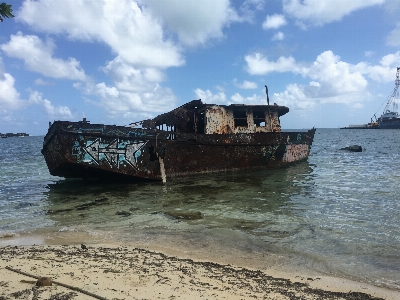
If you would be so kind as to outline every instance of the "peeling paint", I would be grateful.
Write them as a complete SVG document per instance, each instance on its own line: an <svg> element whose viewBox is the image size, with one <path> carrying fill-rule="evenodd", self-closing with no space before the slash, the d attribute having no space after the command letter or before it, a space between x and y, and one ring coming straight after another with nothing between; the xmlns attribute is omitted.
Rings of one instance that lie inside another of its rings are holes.
<svg viewBox="0 0 400 300"><path fill-rule="evenodd" d="M284 163L285 162L292 162L304 159L308 157L309 153L309 145L305 144L290 144L286 146L286 152L283 158Z"/></svg>
<svg viewBox="0 0 400 300"><path fill-rule="evenodd" d="M86 177L115 174L161 180L161 163L168 178L190 174L246 169L254 169L279 166L307 158L314 137L315 129L304 132L282 132L279 117L289 111L288 107L273 105L226 105L204 104L199 100L194 100L170 112L158 116L153 119L132 123L132 127L98 124L91 124L85 119L79 122L54 121L44 139L42 152L52 175L67 177Z"/></svg>

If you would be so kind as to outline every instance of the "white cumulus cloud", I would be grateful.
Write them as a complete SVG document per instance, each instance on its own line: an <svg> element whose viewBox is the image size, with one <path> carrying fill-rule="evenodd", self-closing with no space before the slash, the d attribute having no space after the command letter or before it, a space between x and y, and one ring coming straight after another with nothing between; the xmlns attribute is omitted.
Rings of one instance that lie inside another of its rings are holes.
<svg viewBox="0 0 400 300"><path fill-rule="evenodd" d="M156 82L162 82L166 77L164 73L160 70L156 68L137 68L127 63L120 57L117 57L113 60L108 62L106 66L103 69L104 72L112 78L115 83L117 88L122 91L143 92L147 90L151 90Z"/></svg>
<svg viewBox="0 0 400 300"><path fill-rule="evenodd" d="M0 56L0 114L7 114L11 110L15 110L22 109L30 105L25 101L20 98L20 93L16 90L15 86L15 81L14 77L10 74L5 72L5 70L2 58Z"/></svg>
<svg viewBox="0 0 400 300"><path fill-rule="evenodd" d="M43 99L43 94L37 91L32 91L30 94L28 102L31 104L40 105L50 119L70 120L73 116L73 115L70 110L67 106L55 106L47 99Z"/></svg>
<svg viewBox="0 0 400 300"><path fill-rule="evenodd" d="M271 16L268 15L262 25L262 27L264 30L273 29L277 29L287 24L287 22L284 16L280 14L275 14Z"/></svg>
<svg viewBox="0 0 400 300"><path fill-rule="evenodd" d="M12 35L9 42L1 45L0 47L8 56L18 58L24 61L27 68L32 71L37 72L45 76L56 78L63 78L75 80L85 80L86 76L84 71L80 66L80 62L73 58L69 58L66 61L58 58L53 58L53 53L55 45L49 38L45 43L40 40L40 38L34 35L23 35L20 31L16 35Z"/></svg>
<svg viewBox="0 0 400 300"><path fill-rule="evenodd" d="M214 104L223 104L228 102L226 94L223 92L219 92L215 94L214 94L209 90L203 90L198 88L194 91L195 93L197 98L201 99L203 103Z"/></svg>
<svg viewBox="0 0 400 300"><path fill-rule="evenodd" d="M306 76L314 80L325 84L325 88L329 88L330 93L346 93L364 90L367 85L367 81L359 71L353 70L353 66L351 64L341 61L339 56L334 55L332 51L325 51L318 56L314 62L306 69L302 69L302 75Z"/></svg>
<svg viewBox="0 0 400 300"><path fill-rule="evenodd" d="M238 93L236 93L230 97L230 102L229 100L228 104L238 104L257 105L267 105L266 95L265 98L255 94L254 94L251 96L244 97Z"/></svg>
<svg viewBox="0 0 400 300"><path fill-rule="evenodd" d="M256 89L257 87L257 83L245 80L241 83L238 83L236 77L233 81L235 86L241 89Z"/></svg>
<svg viewBox="0 0 400 300"><path fill-rule="evenodd" d="M381 5L385 3L385 0L351 0L347 1L343 0L342 1L334 0L283 0L283 9L285 13L300 21L308 24L320 26L329 23L340 20L344 17L355 11L372 6Z"/></svg>
<svg viewBox="0 0 400 300"><path fill-rule="evenodd" d="M14 85L16 80L8 73L3 73L0 79L0 91L1 89L0 98L0 112L4 113L9 110L13 110L25 108L27 105L26 101L21 100L19 92L16 89Z"/></svg>
<svg viewBox="0 0 400 300"><path fill-rule="evenodd" d="M209 90L203 90L198 88L194 91L197 97L201 99L203 103L214 104L220 104L225 105L236 104L261 105L259 104L266 105L267 103L266 96L262 96L254 94L251 96L246 96L248 97L243 96L239 93L235 93L228 98L224 92L220 92L214 93Z"/></svg>
<svg viewBox="0 0 400 300"><path fill-rule="evenodd" d="M296 65L296 60L292 57L281 57L275 62L267 60L268 58L259 53L255 53L250 55L245 56L245 61L248 63L246 68L248 73L254 75L263 75L267 74L271 72L285 72L292 71Z"/></svg>
<svg viewBox="0 0 400 300"><path fill-rule="evenodd" d="M398 24L397 22L396 28L392 30L386 40L387 44L391 46L400 46L400 21Z"/></svg>
<svg viewBox="0 0 400 300"><path fill-rule="evenodd" d="M314 81L326 84L325 88L329 88L329 91L335 90L338 93L358 91L363 89L367 86L367 81L357 69L352 65L342 61L340 61L340 56L334 55L332 51L325 51L319 55L313 63L304 64L304 63L297 63L293 57L279 57L276 62L270 61L259 53L252 54L245 57L248 72L253 75L264 75L273 72L292 72L309 78Z"/></svg>
<svg viewBox="0 0 400 300"><path fill-rule="evenodd" d="M382 83L392 82L394 79L394 74L396 74L397 68L400 64L400 50L395 53L386 55L382 57L379 64L375 65L371 65L365 62L361 62L354 66L354 70L356 70L362 74L366 75L368 77L377 82Z"/></svg>
<svg viewBox="0 0 400 300"><path fill-rule="evenodd" d="M163 68L182 65L184 61L179 47L166 37L158 20L154 18L144 5L140 7L137 2L130 0L109 1L103 0L68 1L40 0L36 1L26 0L17 14L17 19L28 24L36 30L47 33L65 35L69 38L89 42L98 41L107 45L127 62L138 65Z"/></svg>
<svg viewBox="0 0 400 300"><path fill-rule="evenodd" d="M371 99L371 95L367 89L368 85L367 77L378 82L392 82L396 73L396 68L400 63L400 51L383 57L378 65L372 65L362 62L355 65L341 61L339 56L335 55L330 51L325 51L319 55L313 63L309 63L307 67L304 63L301 68L299 67L293 68L293 72L311 79L309 85L293 84L287 85L286 90L273 96L273 100L296 109L311 109L318 103L342 103L354 108L359 108L365 105L365 101Z"/></svg>
<svg viewBox="0 0 400 300"><path fill-rule="evenodd" d="M273 102L277 103L280 105L288 106L294 110L306 110L311 111L316 105L316 101L310 97L305 93L307 93L304 87L300 85L296 84L289 84L284 92L278 93L274 93L271 98Z"/></svg>
<svg viewBox="0 0 400 300"><path fill-rule="evenodd" d="M71 119L72 114L69 108L65 106L55 106L47 99L43 99L42 94L36 91L31 91L28 100L21 99L20 95L14 86L15 84L15 79L9 74L4 72L4 69L1 57L0 59L0 91L1 89L0 98L0 115L3 115L2 120L6 123L13 123L17 122L15 117L12 116L12 111L25 109L33 105L41 107L47 116L52 119Z"/></svg>
<svg viewBox="0 0 400 300"><path fill-rule="evenodd" d="M177 99L170 88L163 87L156 82L151 85L147 82L147 88L143 90L138 89L135 91L128 85L129 79L125 78L125 82L121 81L117 81L112 85L108 85L104 82L96 83L86 82L85 84L79 83L74 84L74 87L80 90L85 94L91 96L96 96L98 100L85 100L91 104L104 109L107 113L109 118L121 122L130 123L135 121L139 121L144 118L154 117L154 113L161 113L172 109L176 107ZM122 87L126 84L127 88Z"/></svg>
<svg viewBox="0 0 400 300"><path fill-rule="evenodd" d="M235 10L231 5L229 0L214 0L192 1L170 0L158 1L160 0L147 0L142 2L149 7L153 14L165 22L169 30L177 34L181 43L185 45L192 46L205 43L212 38L219 38L223 37L223 28L233 22L242 21Z"/></svg>
<svg viewBox="0 0 400 300"><path fill-rule="evenodd" d="M176 107L177 99L173 92L170 88L164 87L160 84L166 77L163 71L157 68L149 67L136 67L126 62L119 56L113 59L100 69L111 79L111 83L107 82L96 82L89 80L82 82L74 83L73 86L87 96L85 101L90 103L105 110L109 118L121 122L129 123L154 116L154 113L163 112L170 110ZM90 98L90 96L95 96L97 100Z"/></svg>
<svg viewBox="0 0 400 300"><path fill-rule="evenodd" d="M371 98L367 89L368 85L368 78L380 82L391 82L395 73L397 64L400 64L400 51L393 54L389 54L383 57L378 65L370 65L362 62L355 65L341 60L339 56L330 51L325 51L317 56L314 62L298 62L292 57L280 57L275 61L271 61L266 57L258 53L251 54L245 57L247 64L247 71L253 75L264 75L274 72L289 72L300 75L305 79L310 80L308 85L296 84L288 84L285 91L274 95L277 103L282 103L291 107L302 109L310 109L314 107L315 103L343 103L353 107L359 107L365 103L365 100Z"/></svg>
<svg viewBox="0 0 400 300"><path fill-rule="evenodd" d="M53 85L55 84L49 81L47 81L41 78L37 78L37 80L36 78L34 82L36 85L49 86Z"/></svg>
<svg viewBox="0 0 400 300"><path fill-rule="evenodd" d="M283 32L277 32L277 34L276 32L272 38L272 41L276 41L274 40L280 41L285 39L285 36Z"/></svg>

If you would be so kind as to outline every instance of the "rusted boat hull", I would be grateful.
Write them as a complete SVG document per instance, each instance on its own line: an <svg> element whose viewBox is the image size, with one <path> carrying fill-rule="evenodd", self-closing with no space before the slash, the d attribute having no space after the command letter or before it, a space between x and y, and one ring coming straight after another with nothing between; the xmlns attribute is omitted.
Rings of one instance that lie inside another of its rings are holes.
<svg viewBox="0 0 400 300"><path fill-rule="evenodd" d="M163 179L163 170L166 178L204 173L248 169L255 169L281 166L307 159L316 129L305 132L282 132L227 134L210 134L176 133L154 129L144 129L77 122L56 121L51 126L45 138L42 151L51 174L67 178L77 178L111 176L118 175L133 177L159 180Z"/></svg>

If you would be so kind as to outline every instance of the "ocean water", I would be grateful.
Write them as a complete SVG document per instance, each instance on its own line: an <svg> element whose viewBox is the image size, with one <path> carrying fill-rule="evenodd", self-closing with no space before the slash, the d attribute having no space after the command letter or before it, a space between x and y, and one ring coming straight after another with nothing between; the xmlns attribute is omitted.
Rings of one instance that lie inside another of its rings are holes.
<svg viewBox="0 0 400 300"><path fill-rule="evenodd" d="M70 180L51 176L40 152L44 137L33 137L0 139L0 245L12 244L17 238L41 237L48 242L66 239L82 242L114 241L133 244L155 244L213 258L235 257L239 261L251 262L261 267L289 265L347 278L393 289L400 290L400 130L359 130L317 129L309 160L285 168L247 172L232 172L189 177L170 181L164 185L158 182L109 182ZM354 144L362 145L364 152L352 153L339 149Z"/></svg>

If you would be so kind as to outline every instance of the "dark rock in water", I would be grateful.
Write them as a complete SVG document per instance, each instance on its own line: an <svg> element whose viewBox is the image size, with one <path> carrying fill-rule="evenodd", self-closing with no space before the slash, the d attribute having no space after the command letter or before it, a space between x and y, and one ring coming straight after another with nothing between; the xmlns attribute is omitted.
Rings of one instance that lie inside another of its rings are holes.
<svg viewBox="0 0 400 300"><path fill-rule="evenodd" d="M342 150L346 150L352 152L362 152L362 147L358 145L353 145L351 146L346 147L339 149Z"/></svg>
<svg viewBox="0 0 400 300"><path fill-rule="evenodd" d="M22 209L28 207L33 206L33 204L28 202L20 202L22 203L18 203L15 207L15 209Z"/></svg>
<svg viewBox="0 0 400 300"><path fill-rule="evenodd" d="M89 203L84 203L86 204L83 204L75 206L76 210L84 210L89 208L93 205Z"/></svg>
<svg viewBox="0 0 400 300"><path fill-rule="evenodd" d="M14 233L3 233L5 234L0 234L0 239L3 238L11 238L16 236L16 234Z"/></svg>
<svg viewBox="0 0 400 300"><path fill-rule="evenodd" d="M108 202L109 199L106 197L101 197L103 198L98 198L93 201L97 203Z"/></svg>
<svg viewBox="0 0 400 300"><path fill-rule="evenodd" d="M117 210L116 215L120 215L126 217L131 215L131 213L127 211L118 211Z"/></svg>
<svg viewBox="0 0 400 300"><path fill-rule="evenodd" d="M169 212L164 212L164 214L175 218L177 219L190 220L202 219L202 215L201 212L192 212L174 211L167 211Z"/></svg>
<svg viewBox="0 0 400 300"><path fill-rule="evenodd" d="M45 213L51 215L60 213L72 211L74 209L70 208L69 209L65 209L53 210L49 210Z"/></svg>
<svg viewBox="0 0 400 300"><path fill-rule="evenodd" d="M107 204L109 199L106 197L102 197L104 198L98 198L93 201L92 201L82 204L75 206L75 209L78 210L85 210L91 208L93 206L101 205L106 204Z"/></svg>
<svg viewBox="0 0 400 300"><path fill-rule="evenodd" d="M52 279L49 277L41 277L37 280L36 285L37 286L51 286L52 284Z"/></svg>

